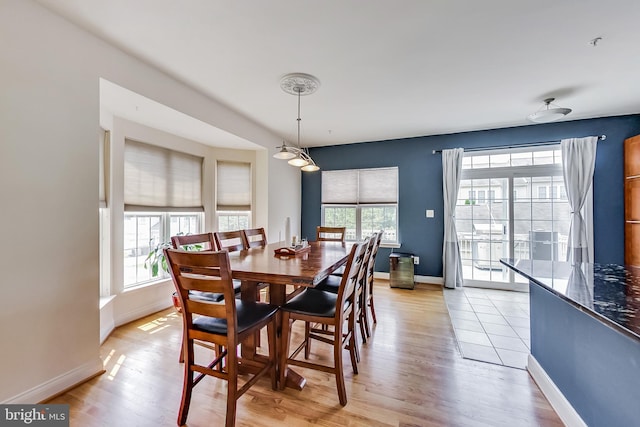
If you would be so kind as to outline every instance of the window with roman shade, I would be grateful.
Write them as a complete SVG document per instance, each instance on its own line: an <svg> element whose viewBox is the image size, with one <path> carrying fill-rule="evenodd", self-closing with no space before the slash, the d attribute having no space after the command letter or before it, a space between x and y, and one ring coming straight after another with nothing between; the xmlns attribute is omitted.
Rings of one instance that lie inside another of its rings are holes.
<svg viewBox="0 0 640 427"><path fill-rule="evenodd" d="M218 219L218 231L228 231L249 228L250 224L252 204L252 187L251 164L245 162L217 161L216 186L216 212Z"/></svg>
<svg viewBox="0 0 640 427"><path fill-rule="evenodd" d="M162 268L154 268L152 264L156 254L170 241L171 236L179 234L195 234L201 232L203 221L202 185L203 167L203 158L177 151L137 141L126 139L124 153L124 235L123 281L126 288L149 282L165 279L169 277Z"/></svg>
<svg viewBox="0 0 640 427"><path fill-rule="evenodd" d="M384 230L383 241L390 243L397 243L398 176L398 167L393 167L381 168L328 171L322 171L322 223L326 226L343 226L347 228L346 240L360 240L380 230Z"/></svg>

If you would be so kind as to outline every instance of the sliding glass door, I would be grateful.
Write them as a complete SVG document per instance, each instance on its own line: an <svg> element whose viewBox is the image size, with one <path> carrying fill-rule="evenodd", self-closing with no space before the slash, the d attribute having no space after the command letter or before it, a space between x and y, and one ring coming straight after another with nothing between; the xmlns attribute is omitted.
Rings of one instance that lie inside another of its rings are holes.
<svg viewBox="0 0 640 427"><path fill-rule="evenodd" d="M500 258L564 260L566 256L566 247L569 228L570 211L563 182L560 146L544 147L464 153L463 172L456 209L456 224L461 252L465 285L511 289L525 289L527 281L499 263Z"/></svg>

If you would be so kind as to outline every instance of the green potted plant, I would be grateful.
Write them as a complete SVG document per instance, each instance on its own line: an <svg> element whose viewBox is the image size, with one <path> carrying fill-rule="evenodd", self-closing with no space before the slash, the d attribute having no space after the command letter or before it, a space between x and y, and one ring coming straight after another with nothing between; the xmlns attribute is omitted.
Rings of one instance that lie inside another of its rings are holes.
<svg viewBox="0 0 640 427"><path fill-rule="evenodd" d="M164 249L173 247L170 243L166 242L161 242L151 249L147 257L144 262L144 268L150 270L152 277L157 277L160 273L160 269L161 269L168 274L168 266L164 254Z"/></svg>
<svg viewBox="0 0 640 427"><path fill-rule="evenodd" d="M172 244L169 242L160 242L152 249L150 251L144 262L144 268L151 270L152 277L157 277L160 273L160 269L166 273L168 273L168 266L164 254L164 248L172 248ZM193 251L199 251L205 248L202 244L196 244L192 245L186 245L182 246L182 250ZM179 233L176 235L183 235L183 233Z"/></svg>

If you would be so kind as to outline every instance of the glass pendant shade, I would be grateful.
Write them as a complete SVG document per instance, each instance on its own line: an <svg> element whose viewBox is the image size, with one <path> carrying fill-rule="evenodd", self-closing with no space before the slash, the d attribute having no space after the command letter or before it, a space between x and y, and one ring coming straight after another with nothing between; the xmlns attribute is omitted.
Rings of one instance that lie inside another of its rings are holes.
<svg viewBox="0 0 640 427"><path fill-rule="evenodd" d="M288 161L288 165L289 164L293 166L300 167L306 166L310 163L309 162L301 157L297 156Z"/></svg>
<svg viewBox="0 0 640 427"><path fill-rule="evenodd" d="M565 108L550 108L552 109L542 110L529 116L528 117L530 121L537 123L545 123L552 122L558 120L562 118L571 112L571 109Z"/></svg>
<svg viewBox="0 0 640 427"><path fill-rule="evenodd" d="M317 171L320 169L315 163L311 163L307 165L306 165L301 168L301 170L307 172L312 172Z"/></svg>
<svg viewBox="0 0 640 427"><path fill-rule="evenodd" d="M296 154L289 151L283 146L280 151L273 155L274 158L283 160L287 160L292 159L296 157Z"/></svg>
<svg viewBox="0 0 640 427"><path fill-rule="evenodd" d="M536 112L531 114L527 117L531 122L538 123L546 123L555 121L561 119L571 112L572 110L568 108L556 107L551 108L554 104L551 103L556 99L554 98L548 98L544 100L544 107Z"/></svg>

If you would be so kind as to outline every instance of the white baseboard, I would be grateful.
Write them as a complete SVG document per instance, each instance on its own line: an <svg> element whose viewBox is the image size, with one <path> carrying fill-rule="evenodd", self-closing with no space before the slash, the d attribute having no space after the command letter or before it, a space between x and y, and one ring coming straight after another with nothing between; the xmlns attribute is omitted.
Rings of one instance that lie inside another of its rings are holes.
<svg viewBox="0 0 640 427"><path fill-rule="evenodd" d="M442 285L445 283L442 277L428 276L423 276L415 275L414 278L415 283L422 283ZM389 280L389 273L381 272L374 272L374 278L378 278L386 280Z"/></svg>
<svg viewBox="0 0 640 427"><path fill-rule="evenodd" d="M112 320L106 322L106 325L101 322L100 329L100 344L101 346L104 342L114 330L115 328L115 324L113 320L111 319Z"/></svg>
<svg viewBox="0 0 640 427"><path fill-rule="evenodd" d="M587 427L587 425L582 419L562 393L533 356L529 354L527 369L533 379L565 425L569 427Z"/></svg>
<svg viewBox="0 0 640 427"><path fill-rule="evenodd" d="M17 395L3 402L3 404L30 404L42 402L70 388L83 382L104 371L102 359L98 358L97 359L86 363L74 369L49 380L31 389Z"/></svg>
<svg viewBox="0 0 640 427"><path fill-rule="evenodd" d="M116 319L114 319L115 326L121 326L127 323L137 320L141 318L149 315L166 309L172 306L172 302L164 300L153 304L149 304L134 310L123 313L119 313Z"/></svg>
<svg viewBox="0 0 640 427"><path fill-rule="evenodd" d="M114 316L113 314L114 308L114 304L115 296L105 297L100 299L100 343L101 346L115 328Z"/></svg>

